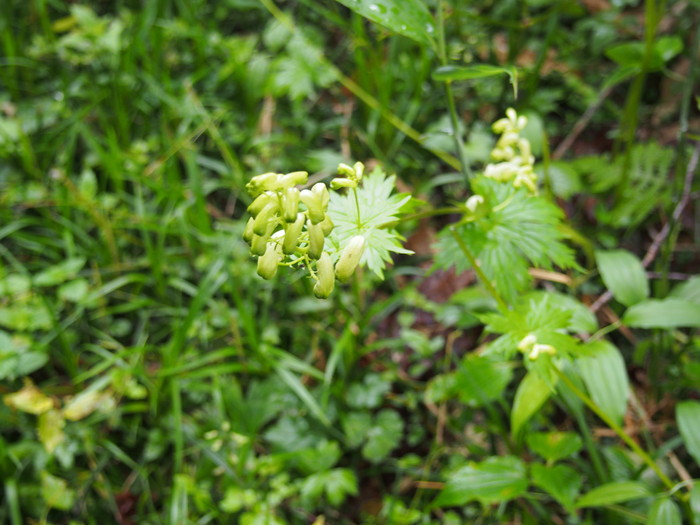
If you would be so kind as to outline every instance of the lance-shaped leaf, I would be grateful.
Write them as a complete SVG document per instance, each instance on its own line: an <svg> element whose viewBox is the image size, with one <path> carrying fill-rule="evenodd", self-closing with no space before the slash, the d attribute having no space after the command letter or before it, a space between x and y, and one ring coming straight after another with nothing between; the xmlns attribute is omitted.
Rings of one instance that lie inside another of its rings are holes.
<svg viewBox="0 0 700 525"><path fill-rule="evenodd" d="M686 448L697 464L700 465L700 402L694 401L686 401L678 404L676 408L676 417L680 433L683 438Z"/></svg>
<svg viewBox="0 0 700 525"><path fill-rule="evenodd" d="M590 355L578 359L577 364L580 374L593 401L611 418L620 424L626 411L629 394L629 381L624 361L618 349L607 341L599 341L586 345L586 348L591 351Z"/></svg>
<svg viewBox="0 0 700 525"><path fill-rule="evenodd" d="M424 2L420 0L337 0L337 1L364 17L395 32L424 44L432 45L434 30L433 19Z"/></svg>
<svg viewBox="0 0 700 525"><path fill-rule="evenodd" d="M633 305L642 301L649 296L649 284L643 267L639 259L633 254L624 250L612 250L610 251L596 251L596 260L604 283L618 301L627 306Z"/></svg>

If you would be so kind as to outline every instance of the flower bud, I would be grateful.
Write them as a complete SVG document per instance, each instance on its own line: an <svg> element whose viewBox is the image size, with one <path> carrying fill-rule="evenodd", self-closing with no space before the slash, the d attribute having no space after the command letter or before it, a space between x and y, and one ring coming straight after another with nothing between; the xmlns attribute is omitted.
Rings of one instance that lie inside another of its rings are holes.
<svg viewBox="0 0 700 525"><path fill-rule="evenodd" d="M310 190L302 190L300 193L300 199L308 209L308 214L309 218L313 224L317 224L323 221L325 217L325 213L320 196L316 193Z"/></svg>
<svg viewBox="0 0 700 525"><path fill-rule="evenodd" d="M334 288L335 278L335 274L333 264L330 255L324 251L316 264L317 272L317 276L318 280L314 286L313 291L316 297L321 298L327 298L332 292Z"/></svg>
<svg viewBox="0 0 700 525"><path fill-rule="evenodd" d="M254 234L253 224L255 219L253 217L249 218L246 224L243 234L243 239L244 239L246 243L250 244L253 238Z"/></svg>
<svg viewBox="0 0 700 525"><path fill-rule="evenodd" d="M477 210L483 205L485 201L482 195L473 195L468 198L465 204L467 209L472 213L476 213Z"/></svg>
<svg viewBox="0 0 700 525"><path fill-rule="evenodd" d="M296 220L300 198L300 191L295 187L291 187L286 190L285 195L283 200L284 212L284 219L288 222L292 222Z"/></svg>
<svg viewBox="0 0 700 525"><path fill-rule="evenodd" d="M336 276L340 282L345 282L351 277L360 261L365 245L365 238L362 236L355 236L350 239L348 244L343 251L336 265Z"/></svg>
<svg viewBox="0 0 700 525"><path fill-rule="evenodd" d="M338 166L337 171L338 174L350 178L355 176L355 170L350 166L346 164L342 163L341 162Z"/></svg>
<svg viewBox="0 0 700 525"><path fill-rule="evenodd" d="M315 183L311 190L319 199L324 213L327 209L330 198L330 195L328 189L324 183Z"/></svg>
<svg viewBox="0 0 700 525"><path fill-rule="evenodd" d="M298 185L305 184L308 180L308 172L304 171L295 171L282 176L280 179L280 183L282 187L286 189Z"/></svg>
<svg viewBox="0 0 700 525"><path fill-rule="evenodd" d="M248 207L247 211L254 217L258 215L262 210L265 206L275 201L277 195L273 192L269 191L258 195Z"/></svg>
<svg viewBox="0 0 700 525"><path fill-rule="evenodd" d="M355 176L355 180L359 182L362 179L364 172L365 167L363 163L358 161L353 166L353 168Z"/></svg>
<svg viewBox="0 0 700 525"><path fill-rule="evenodd" d="M529 352L528 357L531 360L536 360L540 354L556 355L556 348L551 345L545 344L534 344L531 351Z"/></svg>
<svg viewBox="0 0 700 525"><path fill-rule="evenodd" d="M331 219L329 215L326 215L324 219L320 224L321 224L323 230L324 236L328 236L332 231L334 227L334 224Z"/></svg>
<svg viewBox="0 0 700 525"><path fill-rule="evenodd" d="M298 244L298 240L306 219L305 215L302 213L297 213L296 220L292 223L287 223L285 226L285 235L283 245L283 253L290 254L296 250Z"/></svg>
<svg viewBox="0 0 700 525"><path fill-rule="evenodd" d="M246 186L247 191L253 196L257 196L265 191L279 189L279 180L281 175L272 172L254 176Z"/></svg>
<svg viewBox="0 0 700 525"><path fill-rule="evenodd" d="M278 202L271 202L265 206L256 217L254 221L253 229L255 234L259 235L263 235L267 230L269 222L270 223L278 209Z"/></svg>
<svg viewBox="0 0 700 525"><path fill-rule="evenodd" d="M534 334L530 333L519 342L517 347L519 351L525 352L529 352L532 348L537 342L537 338Z"/></svg>
<svg viewBox="0 0 700 525"><path fill-rule="evenodd" d="M306 254L313 259L318 259L323 252L325 242L325 238L321 224L313 224L310 220L307 224L307 228L309 236L308 252Z"/></svg>
<svg viewBox="0 0 700 525"><path fill-rule="evenodd" d="M267 243L267 247L263 255L258 258L257 267L257 273L263 278L268 280L273 278L277 272L278 265L282 258L282 257L277 248L276 243Z"/></svg>
<svg viewBox="0 0 700 525"><path fill-rule="evenodd" d="M265 253L269 237L270 236L265 236L253 235L251 243L251 252L252 254L261 256Z"/></svg>
<svg viewBox="0 0 700 525"><path fill-rule="evenodd" d="M331 181L331 188L335 190L342 188L356 188L358 184L356 181L350 179L344 178L336 178Z"/></svg>
<svg viewBox="0 0 700 525"><path fill-rule="evenodd" d="M270 239L275 227L275 222L270 221L267 226L266 231L261 235L254 234L251 243L251 253L255 255L262 255L266 252L266 247Z"/></svg>

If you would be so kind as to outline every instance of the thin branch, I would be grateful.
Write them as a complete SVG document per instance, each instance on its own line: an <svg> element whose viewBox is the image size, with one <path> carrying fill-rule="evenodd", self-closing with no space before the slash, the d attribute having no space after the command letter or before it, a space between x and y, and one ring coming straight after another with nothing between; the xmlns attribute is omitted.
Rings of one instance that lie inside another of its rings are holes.
<svg viewBox="0 0 700 525"><path fill-rule="evenodd" d="M605 88L600 94L597 100L587 108L585 112L576 123L569 135L558 145L552 156L552 159L557 160L564 156L574 142L587 126L594 115L606 99L609 96L616 85L612 85Z"/></svg>

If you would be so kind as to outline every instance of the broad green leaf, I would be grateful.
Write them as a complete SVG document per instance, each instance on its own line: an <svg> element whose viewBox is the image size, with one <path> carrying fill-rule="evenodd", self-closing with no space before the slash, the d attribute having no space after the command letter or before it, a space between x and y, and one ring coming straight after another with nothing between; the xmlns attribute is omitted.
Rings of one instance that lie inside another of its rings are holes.
<svg viewBox="0 0 700 525"><path fill-rule="evenodd" d="M696 523L700 523L700 483L695 483L690 493L689 503L690 507L692 513Z"/></svg>
<svg viewBox="0 0 700 525"><path fill-rule="evenodd" d="M481 463L472 463L459 469L449 477L444 488L433 503L434 507L460 506L472 501L479 501L484 505L501 502L505 502L520 496L527 488L526 468L524 464L519 458L512 456L492 457Z"/></svg>
<svg viewBox="0 0 700 525"><path fill-rule="evenodd" d="M340 448L337 442L333 441L324 440L312 447L295 452L293 457L294 465L307 475L315 473L329 470L336 464L341 455Z"/></svg>
<svg viewBox="0 0 700 525"><path fill-rule="evenodd" d="M674 287L669 296L673 298L680 299L695 303L700 305L700 275L696 275L685 282Z"/></svg>
<svg viewBox="0 0 700 525"><path fill-rule="evenodd" d="M342 419L342 426L346 439L347 445L350 447L356 447L361 445L364 441L368 432L372 427L372 419L370 414L366 412L348 412Z"/></svg>
<svg viewBox="0 0 700 525"><path fill-rule="evenodd" d="M312 475L305 479L302 485L301 492L303 498L308 501L313 502L317 502L320 498L324 491L330 504L336 506L340 505L348 495L356 495L358 492L357 479L355 475L351 470L342 468L320 472Z"/></svg>
<svg viewBox="0 0 700 525"><path fill-rule="evenodd" d="M325 490L329 503L336 507L342 503L348 495L358 495L358 484L356 476L352 470L346 468L332 469L326 474L325 485Z"/></svg>
<svg viewBox="0 0 700 525"><path fill-rule="evenodd" d="M68 259L61 263L50 267L33 277L34 286L53 286L64 282L75 277L85 264L87 260L83 257Z"/></svg>
<svg viewBox="0 0 700 525"><path fill-rule="evenodd" d="M592 353L576 360L580 374L593 401L611 418L617 423L621 423L626 410L629 393L629 381L624 361L618 349L607 341L598 341L585 346Z"/></svg>
<svg viewBox="0 0 700 525"><path fill-rule="evenodd" d="M403 432L404 426L403 421L397 412L388 409L379 412L374 422L373 427L367 432L367 440L362 449L362 456L373 462L378 462L385 458L400 442L403 436Z"/></svg>
<svg viewBox="0 0 700 525"><path fill-rule="evenodd" d="M385 395L391 389L391 384L378 374L367 374L362 383L355 383L351 385L347 392L346 398L348 405L354 408L375 408L379 406L383 400Z"/></svg>
<svg viewBox="0 0 700 525"><path fill-rule="evenodd" d="M700 402L696 401L685 401L678 404L676 408L676 417L679 429L687 449L690 454L695 460L696 464L700 466Z"/></svg>
<svg viewBox="0 0 700 525"><path fill-rule="evenodd" d="M633 254L624 250L612 250L610 251L596 251L596 261L604 283L616 299L626 306L631 306L642 301L649 296L649 284L643 267L639 259Z"/></svg>
<svg viewBox="0 0 700 525"><path fill-rule="evenodd" d="M360 15L395 32L424 44L433 45L434 21L424 2L420 0L336 0Z"/></svg>
<svg viewBox="0 0 700 525"><path fill-rule="evenodd" d="M644 54L644 43L640 42L626 42L608 48L605 53L608 57L617 63L622 66L641 65Z"/></svg>
<svg viewBox="0 0 700 525"><path fill-rule="evenodd" d="M66 481L60 478L53 476L45 471L41 471L41 494L48 507L65 511L69 510L73 505L75 494L73 490L69 489Z"/></svg>
<svg viewBox="0 0 700 525"><path fill-rule="evenodd" d="M461 402L473 406L481 406L501 396L503 391L510 381L512 376L512 369L509 364L501 360L494 360L488 357L472 354L468 354L463 360L455 375L455 389Z"/></svg>
<svg viewBox="0 0 700 525"><path fill-rule="evenodd" d="M600 90L604 90L621 83L641 73L642 69L641 65L637 63L634 63L618 67L614 72L607 77Z"/></svg>
<svg viewBox="0 0 700 525"><path fill-rule="evenodd" d="M526 441L529 447L536 453L548 461L556 461L570 456L579 451L582 447L582 441L579 435L572 432L550 432L548 433L540 432L530 433L526 436Z"/></svg>
<svg viewBox="0 0 700 525"><path fill-rule="evenodd" d="M653 45L654 54L660 58L663 63L667 62L682 52L684 47L682 39L677 34L672 36L664 36L659 38Z"/></svg>
<svg viewBox="0 0 700 525"><path fill-rule="evenodd" d="M59 410L52 409L39 415L37 425L37 431L39 439L48 453L50 454L66 439L63 430L65 422Z"/></svg>
<svg viewBox="0 0 700 525"><path fill-rule="evenodd" d="M546 172L549 185L554 195L563 199L567 200L576 194L583 192L584 187L581 181L580 175L571 162L557 161L550 163ZM537 173L544 178L544 170L538 167Z"/></svg>
<svg viewBox="0 0 700 525"><path fill-rule="evenodd" d="M518 436L524 425L542 406L550 396L552 392L548 383L539 375L529 371L518 386L513 404L511 415L511 429L513 436Z"/></svg>
<svg viewBox="0 0 700 525"><path fill-rule="evenodd" d="M582 475L572 468L565 465L546 466L538 463L534 463L531 468L532 481L537 486L544 490L560 503L568 510L573 509L574 500L578 494L583 482Z"/></svg>
<svg viewBox="0 0 700 525"><path fill-rule="evenodd" d="M89 285L87 279L76 279L62 284L58 289L57 293L59 298L63 300L78 303L87 297L89 290Z"/></svg>
<svg viewBox="0 0 700 525"><path fill-rule="evenodd" d="M504 74L508 75L513 86L515 96L517 99L517 70L514 66L506 67L495 66L488 64L474 64L466 66L451 66L451 65L439 67L432 75L433 80L438 81L452 81L469 80L490 77Z"/></svg>
<svg viewBox="0 0 700 525"><path fill-rule="evenodd" d="M700 327L700 304L681 299L669 298L661 300L648 300L637 304L629 308L623 316L622 321L627 326L639 328L666 328L689 327Z"/></svg>
<svg viewBox="0 0 700 525"><path fill-rule="evenodd" d="M648 515L647 525L682 525L682 519L680 511L675 502L671 499L666 497L656 500L650 507Z"/></svg>
<svg viewBox="0 0 700 525"><path fill-rule="evenodd" d="M599 486L580 497L576 503L576 508L604 506L647 497L651 495L649 488L641 482L633 481L625 481L621 482L612 482Z"/></svg>

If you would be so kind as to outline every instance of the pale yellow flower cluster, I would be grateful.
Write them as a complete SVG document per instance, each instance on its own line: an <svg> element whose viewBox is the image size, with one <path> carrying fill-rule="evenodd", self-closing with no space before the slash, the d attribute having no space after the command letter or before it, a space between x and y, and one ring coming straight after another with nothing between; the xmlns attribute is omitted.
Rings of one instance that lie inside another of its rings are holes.
<svg viewBox="0 0 700 525"><path fill-rule="evenodd" d="M491 163L486 166L484 175L500 182L511 182L517 188L525 186L532 194L537 194L537 176L534 171L534 157L531 153L530 144L528 140L520 136L520 132L524 129L527 123L526 117L518 115L512 107L506 110L506 117L495 122L492 127L493 131L502 135L491 153L491 157L497 163Z"/></svg>

